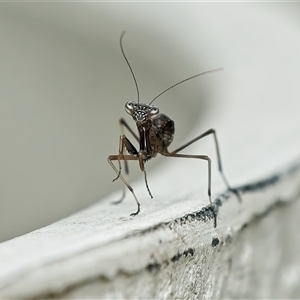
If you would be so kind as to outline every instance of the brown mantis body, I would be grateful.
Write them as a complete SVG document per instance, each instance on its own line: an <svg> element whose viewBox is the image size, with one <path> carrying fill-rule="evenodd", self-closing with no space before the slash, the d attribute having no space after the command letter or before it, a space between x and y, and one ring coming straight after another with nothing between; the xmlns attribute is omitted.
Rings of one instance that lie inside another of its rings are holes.
<svg viewBox="0 0 300 300"><path fill-rule="evenodd" d="M175 150L170 152L168 149L173 140L175 131L174 121L164 114L160 113L158 107L151 105L156 98L177 85L191 79L221 69L216 69L198 74L181 81L170 87L161 93L148 104L143 104L139 102L139 92L136 80L130 65L124 53L122 45L122 39L125 33L123 32L120 39L120 46L124 57L129 67L134 79L136 85L138 97L138 102L130 101L125 104L125 110L132 117L136 124L138 132L138 136L134 132L123 118L120 119L120 125L128 129L129 131L139 143L139 151L124 134L120 136L119 147L119 154L108 156L108 162L117 174L117 176L114 181L120 178L132 194L137 204L137 211L131 214L132 216L137 215L140 211L140 204L135 194L133 189L121 173L121 161L125 162L125 172L128 173L127 161L132 160L138 161L140 169L144 174L145 183L150 197L153 198L147 181L147 175L145 169L145 162L155 157L158 153L164 156L180 158L191 158L205 160L208 166L208 194L209 200L214 216L216 227L216 217L211 198L211 159L205 155L194 155L177 153L190 145L208 135L213 135L217 154L218 166L219 171L228 190L234 192L241 201L240 197L237 191L231 188L223 172L218 142L215 129L210 129ZM113 163L113 161L118 161L118 169ZM126 149L129 154L124 154ZM118 204L122 199L116 202Z"/></svg>

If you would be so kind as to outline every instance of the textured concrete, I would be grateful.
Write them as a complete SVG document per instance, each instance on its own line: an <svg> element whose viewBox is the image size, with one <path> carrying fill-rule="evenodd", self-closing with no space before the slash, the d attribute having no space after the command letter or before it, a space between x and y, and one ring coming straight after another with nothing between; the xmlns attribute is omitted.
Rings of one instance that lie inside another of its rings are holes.
<svg viewBox="0 0 300 300"><path fill-rule="evenodd" d="M298 252L300 240L297 230L299 223L300 168L297 166L273 177L241 187L243 201L240 205L235 198L227 193L216 199L216 206L222 205L218 217L219 225L215 230L212 225L212 213L206 208L186 214L182 205L171 205L165 213L153 212L146 216L136 218L124 217L106 218L105 202L59 222L3 244L0 247L1 266L0 281L0 298L78 298L82 297L95 298L166 298L195 299L295 297L299 296L300 264Z"/></svg>

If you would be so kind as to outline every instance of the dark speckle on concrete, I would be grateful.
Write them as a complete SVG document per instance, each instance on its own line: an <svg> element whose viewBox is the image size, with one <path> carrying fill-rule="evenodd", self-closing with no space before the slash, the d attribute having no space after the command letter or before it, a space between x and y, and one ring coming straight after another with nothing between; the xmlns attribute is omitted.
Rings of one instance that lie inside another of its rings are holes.
<svg viewBox="0 0 300 300"><path fill-rule="evenodd" d="M177 261L183 256L185 257L190 256L194 256L195 250L196 249L190 248L186 250L182 253L179 253L175 255L171 258L171 262L173 262Z"/></svg>
<svg viewBox="0 0 300 300"><path fill-rule="evenodd" d="M183 255L186 257L189 255L193 256L195 251L193 248L189 248L189 249L183 252Z"/></svg>
<svg viewBox="0 0 300 300"><path fill-rule="evenodd" d="M259 181L239 187L238 190L244 193L247 192L258 190L262 189L270 185L272 185L279 181L280 177L280 175L276 175L274 176L273 176L264 180Z"/></svg>
<svg viewBox="0 0 300 300"><path fill-rule="evenodd" d="M228 234L225 239L226 244L227 243L231 243L232 241L232 239L231 235Z"/></svg>
<svg viewBox="0 0 300 300"><path fill-rule="evenodd" d="M146 267L146 269L149 273L154 274L156 274L160 269L161 265L158 263L151 263L153 264L148 264Z"/></svg>
<svg viewBox="0 0 300 300"><path fill-rule="evenodd" d="M211 243L212 247L216 247L219 243L219 239L217 238L213 238L212 241L212 245Z"/></svg>
<svg viewBox="0 0 300 300"><path fill-rule="evenodd" d="M179 253L175 255L171 258L172 263L173 262L174 262L178 260L179 260L182 255L182 254Z"/></svg>

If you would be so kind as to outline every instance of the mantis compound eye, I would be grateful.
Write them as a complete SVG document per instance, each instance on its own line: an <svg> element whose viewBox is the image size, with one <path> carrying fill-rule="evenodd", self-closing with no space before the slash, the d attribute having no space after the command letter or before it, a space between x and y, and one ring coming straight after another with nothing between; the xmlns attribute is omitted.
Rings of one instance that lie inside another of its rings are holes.
<svg viewBox="0 0 300 300"><path fill-rule="evenodd" d="M130 101L125 104L125 109L128 114L132 114L134 108L134 104L133 101Z"/></svg>
<svg viewBox="0 0 300 300"><path fill-rule="evenodd" d="M152 108L151 106L150 114L153 115L157 115L159 113L159 109L157 107L153 106Z"/></svg>

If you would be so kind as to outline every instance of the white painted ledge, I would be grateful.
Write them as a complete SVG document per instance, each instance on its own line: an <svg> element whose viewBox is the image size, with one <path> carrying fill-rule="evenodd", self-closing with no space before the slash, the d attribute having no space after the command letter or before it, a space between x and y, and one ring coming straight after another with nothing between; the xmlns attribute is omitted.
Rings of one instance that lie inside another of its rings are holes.
<svg viewBox="0 0 300 300"><path fill-rule="evenodd" d="M54 224L0 245L0 298L15 298L118 298L157 299L164 298L197 299L273 297L295 297L299 295L300 265L298 252L300 241L297 229L300 224L298 214L300 206L300 169L298 164L293 167L272 176L241 187L243 202L239 205L234 197L224 193L217 201L220 206L218 227L214 229L210 220L211 214L204 208L196 210L197 200L170 204L168 208L153 211L134 218L125 216L123 211L116 213L115 207L109 205L106 201Z"/></svg>

